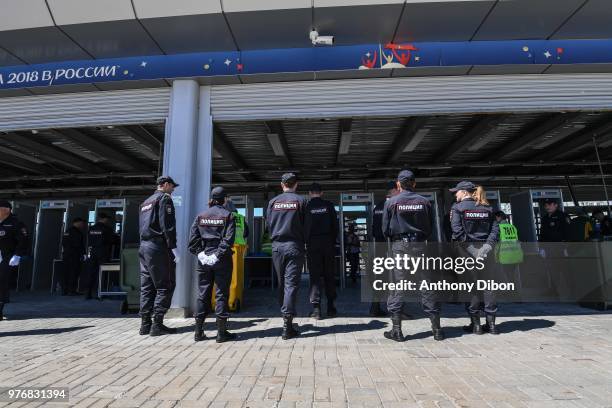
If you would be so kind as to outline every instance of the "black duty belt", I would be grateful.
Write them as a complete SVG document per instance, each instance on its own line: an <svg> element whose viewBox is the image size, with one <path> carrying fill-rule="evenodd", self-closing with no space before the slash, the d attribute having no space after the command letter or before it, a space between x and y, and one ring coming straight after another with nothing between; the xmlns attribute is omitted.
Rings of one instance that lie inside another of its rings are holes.
<svg viewBox="0 0 612 408"><path fill-rule="evenodd" d="M420 237L419 234L413 233L409 234L401 234L395 235L392 237L392 241L397 242L424 242L425 240Z"/></svg>

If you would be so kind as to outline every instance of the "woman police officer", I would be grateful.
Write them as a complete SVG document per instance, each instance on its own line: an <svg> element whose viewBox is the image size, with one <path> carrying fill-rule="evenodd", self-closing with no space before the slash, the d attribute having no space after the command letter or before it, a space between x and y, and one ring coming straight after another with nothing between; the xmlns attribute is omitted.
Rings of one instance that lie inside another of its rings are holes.
<svg viewBox="0 0 612 408"><path fill-rule="evenodd" d="M460 181L455 188L449 190L455 194L456 202L451 209L451 215L452 239L459 242L469 255L475 258L485 258L485 273L492 270L490 259L494 256L488 256L499 239L499 227L494 215L494 210L488 202L483 188L468 181ZM486 316L486 323L484 330L492 334L498 334L495 324L495 317L497 310L497 306L494 294L491 290L483 290L482 294L478 291L471 294L470 302L465 304L469 314L471 323L463 328L475 334L483 334L483 329L480 323L480 310L481 294L484 301L484 308Z"/></svg>
<svg viewBox="0 0 612 408"><path fill-rule="evenodd" d="M235 237L235 222L234 215L224 207L226 194L222 187L215 187L211 192L211 197L208 208L197 216L191 228L189 243L189 251L198 257L198 293L195 332L194 338L196 342L206 339L203 328L206 316L211 313L212 291L216 284L216 302L215 311L217 318L217 343L235 339L237 335L227 332L227 320L229 316L228 301L233 266L232 249Z"/></svg>

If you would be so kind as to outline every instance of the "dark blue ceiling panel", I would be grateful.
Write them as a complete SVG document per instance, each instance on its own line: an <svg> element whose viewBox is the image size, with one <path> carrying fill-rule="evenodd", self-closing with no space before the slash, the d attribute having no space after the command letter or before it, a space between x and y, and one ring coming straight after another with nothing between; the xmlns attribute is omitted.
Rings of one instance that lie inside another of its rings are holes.
<svg viewBox="0 0 612 408"><path fill-rule="evenodd" d="M301 9L277 10L250 12L239 12L226 14L230 27L236 38L239 48L243 50L280 48L297 48L310 46L309 33L312 27L312 20L311 9Z"/></svg>
<svg viewBox="0 0 612 408"><path fill-rule="evenodd" d="M224 18L222 14L202 14L200 15L179 16L160 18L142 19L141 22L166 53L170 54L196 52L230 50L235 50L235 46Z"/></svg>
<svg viewBox="0 0 612 408"><path fill-rule="evenodd" d="M335 35L335 45L346 45L376 42L386 43L392 41L395 28L401 16L403 4L386 4L386 5L351 7L325 7L315 8L314 15L315 26L321 35Z"/></svg>
<svg viewBox="0 0 612 408"><path fill-rule="evenodd" d="M0 31L0 45L14 55L31 64L57 61L90 59L90 56L56 27L40 27L20 30Z"/></svg>
<svg viewBox="0 0 612 408"><path fill-rule="evenodd" d="M482 1L467 1L412 3L406 3L395 41L395 43L421 41L469 41L495 2L491 0Z"/></svg>
<svg viewBox="0 0 612 408"><path fill-rule="evenodd" d="M65 32L91 54L96 58L111 58L125 56L154 55L162 54L162 52L152 39L143 28L137 20L124 20L120 21L111 21L100 23L74 24L61 27Z"/></svg>
<svg viewBox="0 0 612 408"><path fill-rule="evenodd" d="M515 0L511 1L499 1L475 36L474 40L510 40L533 39L548 39L562 23L582 4L585 0Z"/></svg>
<svg viewBox="0 0 612 408"><path fill-rule="evenodd" d="M0 66L6 66L21 65L22 63L19 59L13 56L2 48L0 48Z"/></svg>

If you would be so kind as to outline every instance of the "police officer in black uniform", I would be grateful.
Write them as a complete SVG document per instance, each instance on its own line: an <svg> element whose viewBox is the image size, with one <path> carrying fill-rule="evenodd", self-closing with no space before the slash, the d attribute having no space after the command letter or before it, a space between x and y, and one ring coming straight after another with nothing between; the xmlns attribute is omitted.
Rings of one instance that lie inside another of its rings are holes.
<svg viewBox="0 0 612 408"><path fill-rule="evenodd" d="M480 272L472 271L482 276L492 272L491 257L487 257L499 239L499 226L494 216L495 211L486 199L486 195L483 189L469 181L462 181L449 191L455 194L457 202L451 207L451 223L454 241L459 242L464 254L477 258L485 258L485 270ZM466 304L466 309L470 317L470 324L464 327L464 330L476 334L483 334L484 330L492 334L499 334L495 325L495 319L497 308L494 293L488 290L483 290L482 295L486 317L486 326L482 327L480 321L480 311L481 295L477 291L472 294L470 302ZM472 276L471 280L475 281L477 276Z"/></svg>
<svg viewBox="0 0 612 408"><path fill-rule="evenodd" d="M64 267L64 271L62 287L62 296L77 295L77 287L86 253L85 235L87 224L82 218L75 218L63 237L62 244L62 256Z"/></svg>
<svg viewBox="0 0 612 408"><path fill-rule="evenodd" d="M198 281L198 294L196 320L194 340L197 342L206 339L203 328L206 316L211 313L212 288L216 285L216 304L215 308L217 327L217 333L216 342L219 343L235 339L236 335L227 331L227 320L229 316L228 300L233 268L232 249L235 237L235 222L234 215L224 207L226 199L225 190L221 187L216 187L212 189L208 208L197 216L191 228L189 242L189 249L192 254L197 255L199 263L197 267Z"/></svg>
<svg viewBox="0 0 612 408"><path fill-rule="evenodd" d="M170 176L162 176L157 179L157 191L140 205L140 215L139 219L140 231L140 246L139 251L141 284L140 301L140 310L141 320L140 335L159 336L163 334L175 334L177 329L168 327L163 324L165 314L171 306L171 302L176 283L176 264L179 260L177 246L175 209L171 195L178 184Z"/></svg>
<svg viewBox="0 0 612 408"><path fill-rule="evenodd" d="M541 217L541 224L539 242L567 242L569 239L570 230L569 228L571 221L568 215L559 209L558 202L554 199L544 199L544 211Z"/></svg>
<svg viewBox="0 0 612 408"><path fill-rule="evenodd" d="M18 267L21 261L21 257L28 255L29 249L29 237L28 232L24 224L11 212L12 208L11 203L5 200L0 200L0 321L4 316L3 312L5 303L8 303L10 290L9 285L12 268Z"/></svg>
<svg viewBox="0 0 612 408"><path fill-rule="evenodd" d="M384 235L392 240L392 256L421 256L426 249L425 243L430 238L432 231L431 204L427 199L414 192L416 181L413 172L409 170L402 170L398 176L396 185L399 193L386 201L384 207L382 225ZM403 302L401 290L389 293L387 305L388 310L391 314L392 329L384 334L386 338L398 341L404 341L401 327ZM429 315L435 340L442 340L444 335L440 326L440 304L436 301L434 293L423 293L423 308ZM392 282L399 282L407 277L410 272L403 269L394 269L392 275Z"/></svg>
<svg viewBox="0 0 612 408"><path fill-rule="evenodd" d="M388 257L388 251L387 240L384 235L383 232L382 222L385 202L397 193L396 182L391 180L387 185L385 199L381 201L374 207L372 217L372 227L375 250L375 257ZM376 299L371 304L369 314L374 317L382 317L387 315L381 308L381 302ZM376 296L377 292L372 295Z"/></svg>
<svg viewBox="0 0 612 408"><path fill-rule="evenodd" d="M85 299L89 301L93 297L98 298L97 294L99 275L99 269L101 264L108 263L112 257L113 246L120 245L120 238L114 231L113 227L113 222L107 214L103 213L99 213L96 223L88 230L88 239L87 282L85 290Z"/></svg>
<svg viewBox="0 0 612 408"><path fill-rule="evenodd" d="M282 336L284 340L298 336L299 332L292 322L296 312L296 303L300 279L304 263L305 246L304 229L304 224L306 200L296 193L298 183L296 175L292 173L284 173L281 179L281 185L283 193L273 198L268 205L266 215L266 223L271 236L272 244L272 261L278 277L281 308L284 322Z"/></svg>
<svg viewBox="0 0 612 408"><path fill-rule="evenodd" d="M338 234L338 219L333 203L322 198L323 193L320 184L314 182L309 189L310 199L306 205L304 231L307 249L307 255L310 278L310 300L313 310L310 316L317 320L321 319L321 282L323 279L327 301L327 317L334 317L338 314L334 304L336 298L335 271L335 244Z"/></svg>

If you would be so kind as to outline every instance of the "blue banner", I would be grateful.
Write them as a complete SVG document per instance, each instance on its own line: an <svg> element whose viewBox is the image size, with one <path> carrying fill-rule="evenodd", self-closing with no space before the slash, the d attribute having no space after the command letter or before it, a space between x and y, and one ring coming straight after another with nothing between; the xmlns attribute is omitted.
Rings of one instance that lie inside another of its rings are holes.
<svg viewBox="0 0 612 408"><path fill-rule="evenodd" d="M366 44L362 45L243 51L214 52L75 61L6 67L0 68L0 89L5 89L132 80L165 79L262 74L349 70L394 69L409 69L419 67L443 67L485 65L570 64L591 64L612 63L612 40L514 41L446 42L387 44Z"/></svg>

